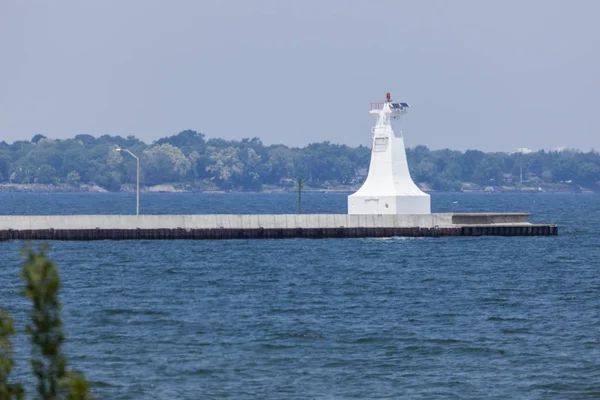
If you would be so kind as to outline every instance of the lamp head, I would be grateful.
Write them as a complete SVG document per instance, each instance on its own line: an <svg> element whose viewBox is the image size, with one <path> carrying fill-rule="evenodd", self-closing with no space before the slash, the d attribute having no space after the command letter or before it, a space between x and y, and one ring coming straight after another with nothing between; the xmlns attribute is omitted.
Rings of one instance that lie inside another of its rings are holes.
<svg viewBox="0 0 600 400"><path fill-rule="evenodd" d="M115 150L116 152L120 152L123 150L120 148L116 148Z"/></svg>

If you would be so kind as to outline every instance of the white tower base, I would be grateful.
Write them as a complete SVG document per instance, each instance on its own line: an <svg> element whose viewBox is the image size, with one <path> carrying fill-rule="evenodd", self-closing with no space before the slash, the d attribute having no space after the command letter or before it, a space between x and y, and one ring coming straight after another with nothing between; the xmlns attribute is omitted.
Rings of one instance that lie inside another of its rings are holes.
<svg viewBox="0 0 600 400"><path fill-rule="evenodd" d="M430 214L431 212L429 195L421 196L359 196L351 195L348 200L348 214Z"/></svg>
<svg viewBox="0 0 600 400"><path fill-rule="evenodd" d="M391 120L396 119L405 114L409 104L403 103L391 103L388 93L388 101L384 103L378 103L371 113L377 115L378 119L377 123L373 129L373 138L371 158L368 176L361 188L355 193L348 197L348 214L431 214L430 196L419 189L412 179L409 172L402 133L396 138L391 125Z"/></svg>

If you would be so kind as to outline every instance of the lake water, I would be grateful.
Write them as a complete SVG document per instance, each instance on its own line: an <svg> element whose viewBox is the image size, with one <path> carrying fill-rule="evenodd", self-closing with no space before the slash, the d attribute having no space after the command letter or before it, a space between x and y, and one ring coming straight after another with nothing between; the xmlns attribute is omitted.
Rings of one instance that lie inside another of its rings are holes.
<svg viewBox="0 0 600 400"><path fill-rule="evenodd" d="M51 254L61 271L67 355L72 367L85 372L98 399L195 399L204 398L271 399L526 398L586 399L600 397L600 195L540 194L432 194L432 211L529 211L534 222L560 224L558 237L482 237L290 240L53 242ZM295 213L297 195L291 194L141 194L141 213ZM135 194L38 194L0 193L0 214L89 214L134 213ZM25 326L27 302L18 295L21 242L0 242L0 306L14 314L20 330ZM346 213L346 194L304 194L303 209L305 213ZM15 341L17 365L15 378L32 382L28 363L29 345L23 334Z"/></svg>

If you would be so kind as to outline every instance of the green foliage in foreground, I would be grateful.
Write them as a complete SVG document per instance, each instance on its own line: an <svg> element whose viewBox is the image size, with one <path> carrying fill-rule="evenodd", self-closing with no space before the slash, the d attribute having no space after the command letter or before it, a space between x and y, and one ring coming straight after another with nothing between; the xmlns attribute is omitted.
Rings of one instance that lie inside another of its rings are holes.
<svg viewBox="0 0 600 400"><path fill-rule="evenodd" d="M104 135L98 138L88 135L78 135L71 139L50 139L38 134L30 141L0 142L0 183L28 184L33 183L78 186L83 184L100 186L111 191L118 191L125 187L133 188L136 181L136 163L134 158L125 153L116 153L115 148L119 147L128 149L140 157L142 187L163 184L175 184L191 189L260 190L266 185L293 188L297 179L303 179L310 188L360 184L366 176L370 158L370 149L363 146L354 148L328 142L310 144L300 149L281 145L265 145L257 138L230 141L216 138L206 139L203 133L187 130L148 145L133 136L125 137ZM600 175L600 154L594 151L584 152L572 150L528 153L485 153L474 149L464 152L449 150L431 150L424 146L407 149L408 162L414 181L429 185L433 190L451 191L460 190L462 182L470 182L484 186L520 185L533 186L566 182L595 189L599 189Z"/></svg>
<svg viewBox="0 0 600 400"><path fill-rule="evenodd" d="M15 333L14 324L12 317L4 311L0 310L0 400L19 399L24 398L24 392L21 385L9 382L9 376L14 363L12 359L12 347L10 339Z"/></svg>
<svg viewBox="0 0 600 400"><path fill-rule="evenodd" d="M48 247L43 247L37 252L28 245L23 251L25 262L21 271L21 277L25 285L21 293L31 301L32 307L29 323L26 328L32 347L31 367L37 380L37 393L42 400L86 400L92 398L87 380L82 374L67 369L67 362L62 350L64 336L62 328L61 305L59 300L60 280L57 267L47 256ZM25 392L19 383L11 383L9 377L13 364L10 337L15 334L12 317L0 309L0 400L25 399Z"/></svg>

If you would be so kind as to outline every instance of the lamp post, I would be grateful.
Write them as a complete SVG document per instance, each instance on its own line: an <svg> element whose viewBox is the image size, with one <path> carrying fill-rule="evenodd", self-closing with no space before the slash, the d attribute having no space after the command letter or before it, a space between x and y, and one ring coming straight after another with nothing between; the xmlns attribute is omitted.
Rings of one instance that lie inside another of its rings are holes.
<svg viewBox="0 0 600 400"><path fill-rule="evenodd" d="M302 214L302 206L301 208L302 197L301 195L304 181L298 178L298 214Z"/></svg>
<svg viewBox="0 0 600 400"><path fill-rule="evenodd" d="M120 153L124 151L128 153L136 159L137 165L137 169L136 188L136 215L139 215L139 186L140 168L139 157L134 154L129 150L128 149L116 148L115 150Z"/></svg>

